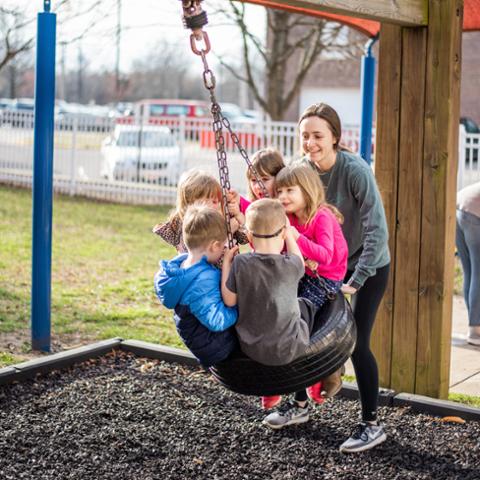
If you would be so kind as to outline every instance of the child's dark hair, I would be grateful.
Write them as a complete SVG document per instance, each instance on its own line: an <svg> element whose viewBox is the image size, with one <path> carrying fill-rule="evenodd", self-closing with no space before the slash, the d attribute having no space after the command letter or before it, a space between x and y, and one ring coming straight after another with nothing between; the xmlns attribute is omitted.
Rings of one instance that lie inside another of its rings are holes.
<svg viewBox="0 0 480 480"><path fill-rule="evenodd" d="M265 176L270 176L275 177L280 170L285 167L285 163L281 154L278 150L271 148L264 148L254 153L251 160L254 167L257 173L260 177ZM248 197L250 201L255 201L257 199L251 187L250 182L251 180L255 180L255 176L249 167L246 174L248 182Z"/></svg>

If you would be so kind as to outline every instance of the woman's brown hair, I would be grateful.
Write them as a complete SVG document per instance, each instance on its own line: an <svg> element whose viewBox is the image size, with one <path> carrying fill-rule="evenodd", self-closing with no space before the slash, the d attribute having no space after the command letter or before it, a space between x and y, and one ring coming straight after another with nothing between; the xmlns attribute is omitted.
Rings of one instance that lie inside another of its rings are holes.
<svg viewBox="0 0 480 480"><path fill-rule="evenodd" d="M300 117L297 126L299 128L302 121L310 117L317 117L326 121L329 129L336 141L335 145L332 147L337 150L351 151L348 148L340 143L342 132L341 121L336 110L327 104L323 103L316 103L306 108Z"/></svg>

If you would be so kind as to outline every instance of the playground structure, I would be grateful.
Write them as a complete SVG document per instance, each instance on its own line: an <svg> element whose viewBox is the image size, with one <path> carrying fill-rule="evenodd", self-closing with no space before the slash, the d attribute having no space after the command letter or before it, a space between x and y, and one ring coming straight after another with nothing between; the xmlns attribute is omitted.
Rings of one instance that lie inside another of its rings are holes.
<svg viewBox="0 0 480 480"><path fill-rule="evenodd" d="M379 361L381 384L396 390L444 398L448 395L452 296L456 179L458 148L459 99L462 25L469 30L480 29L479 0L465 1L466 23L463 22L463 2L456 0L408 0L398 4L385 0L347 4L339 0L266 1L256 0L251 3L334 19L356 27L372 36L379 33L380 44L377 104L376 177L384 200L390 231L390 247L392 254L390 283L379 312L374 337L374 348ZM52 193L53 115L55 48L55 14L49 13L51 1L44 1L45 11L39 15L39 30L37 46L34 177L33 187L34 203L32 290L32 347L48 350L50 321L51 198Z"/></svg>

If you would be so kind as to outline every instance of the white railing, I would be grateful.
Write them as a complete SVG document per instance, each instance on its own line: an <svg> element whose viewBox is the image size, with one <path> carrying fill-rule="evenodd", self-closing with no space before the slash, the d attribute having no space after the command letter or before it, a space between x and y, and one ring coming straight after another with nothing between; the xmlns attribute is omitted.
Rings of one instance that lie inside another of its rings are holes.
<svg viewBox="0 0 480 480"><path fill-rule="evenodd" d="M480 134L466 133L465 128L462 124L460 127L459 144L459 160L457 182L457 190L472 184L476 182L480 181Z"/></svg>
<svg viewBox="0 0 480 480"><path fill-rule="evenodd" d="M55 120L54 185L56 191L106 200L130 203L171 204L175 201L175 185L181 172L197 166L218 176L215 149L215 138L210 119L170 118L156 118L147 124L134 124L132 119L125 119L122 123L108 118L80 116L61 117ZM0 182L26 186L31 185L33 157L33 114L5 110L0 112ZM238 136L242 145L250 156L258 149L270 146L278 148L287 161L298 156L299 149L296 123L264 121L245 124L232 124L232 129ZM479 161L480 135L465 134L461 129L458 187L462 187L480 179ZM224 129L225 145L228 157L231 184L241 192L246 190L245 161L237 150L229 134ZM359 151L359 127L344 125L342 143L354 151Z"/></svg>

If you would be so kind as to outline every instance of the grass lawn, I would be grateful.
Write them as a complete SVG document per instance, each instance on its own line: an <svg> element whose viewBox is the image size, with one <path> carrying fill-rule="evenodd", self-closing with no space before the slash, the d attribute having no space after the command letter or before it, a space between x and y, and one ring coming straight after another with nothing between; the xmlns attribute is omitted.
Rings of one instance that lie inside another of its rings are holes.
<svg viewBox="0 0 480 480"><path fill-rule="evenodd" d="M161 343L181 347L170 313L160 305L153 291L153 278L159 259L173 256L175 251L151 232L152 226L167 215L169 208L116 205L63 196L55 196L53 207L52 274L52 346L56 350L116 336ZM30 349L31 237L32 213L31 191L0 186L0 367L27 357Z"/></svg>

